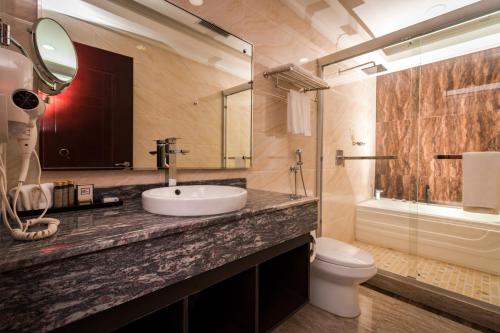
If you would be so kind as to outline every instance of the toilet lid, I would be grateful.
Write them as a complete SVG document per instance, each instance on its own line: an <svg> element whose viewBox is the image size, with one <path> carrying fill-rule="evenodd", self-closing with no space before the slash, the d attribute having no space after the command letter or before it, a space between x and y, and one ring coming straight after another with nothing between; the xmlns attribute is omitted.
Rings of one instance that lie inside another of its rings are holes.
<svg viewBox="0 0 500 333"><path fill-rule="evenodd" d="M370 253L343 242L330 238L321 237L316 239L316 249L317 253L316 256L319 260L330 263L347 267L356 268L366 268L374 265L374 260Z"/></svg>

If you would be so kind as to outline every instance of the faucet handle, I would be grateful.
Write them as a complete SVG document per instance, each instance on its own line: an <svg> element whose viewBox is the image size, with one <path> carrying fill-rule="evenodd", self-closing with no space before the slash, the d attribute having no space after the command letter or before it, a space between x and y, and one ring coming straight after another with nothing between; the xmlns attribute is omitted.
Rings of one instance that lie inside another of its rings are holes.
<svg viewBox="0 0 500 333"><path fill-rule="evenodd" d="M175 137L169 137L171 138L167 138L165 139L166 143L173 144L175 144L177 140L181 139L183 138Z"/></svg>

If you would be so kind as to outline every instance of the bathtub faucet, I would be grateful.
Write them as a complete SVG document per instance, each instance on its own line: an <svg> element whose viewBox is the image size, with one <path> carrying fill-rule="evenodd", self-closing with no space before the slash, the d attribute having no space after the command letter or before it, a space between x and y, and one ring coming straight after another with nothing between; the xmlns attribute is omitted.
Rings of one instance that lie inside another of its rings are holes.
<svg viewBox="0 0 500 333"><path fill-rule="evenodd" d="M431 186L427 185L425 187L425 194L424 192L425 198L425 203L429 204L431 202L430 198L431 200L431 192L430 187Z"/></svg>

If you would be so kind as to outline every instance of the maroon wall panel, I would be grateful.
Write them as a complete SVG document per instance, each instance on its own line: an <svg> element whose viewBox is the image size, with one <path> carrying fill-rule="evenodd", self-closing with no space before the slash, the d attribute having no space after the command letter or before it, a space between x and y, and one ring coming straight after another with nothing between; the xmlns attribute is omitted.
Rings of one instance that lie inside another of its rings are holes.
<svg viewBox="0 0 500 333"><path fill-rule="evenodd" d="M43 169L96 169L115 168L115 164L127 161L132 162L133 140L133 59L129 57L107 51L82 44L75 43L78 56L79 68L75 79L66 91L59 95L52 97L41 123L40 151ZM65 156L64 150L69 151L69 156Z"/></svg>

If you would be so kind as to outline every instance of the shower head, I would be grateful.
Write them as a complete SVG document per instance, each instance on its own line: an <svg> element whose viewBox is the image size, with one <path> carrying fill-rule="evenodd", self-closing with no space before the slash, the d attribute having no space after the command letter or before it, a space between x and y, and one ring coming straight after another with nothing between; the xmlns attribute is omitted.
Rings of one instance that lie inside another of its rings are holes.
<svg viewBox="0 0 500 333"><path fill-rule="evenodd" d="M370 75L386 71L387 70L385 66L381 64L377 65L374 61L370 61L365 63L354 66L344 69L339 69L338 72L339 75L345 72L355 69L361 68L361 69L365 74ZM371 65L371 66L363 68L360 67L363 67L367 65Z"/></svg>
<svg viewBox="0 0 500 333"><path fill-rule="evenodd" d="M387 71L386 67L384 65L380 64L372 64L374 65L366 68L363 68L362 70L365 74L370 75L376 74L382 72Z"/></svg>

